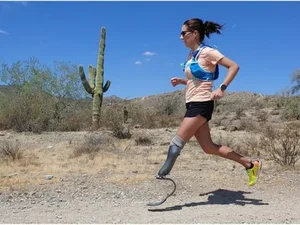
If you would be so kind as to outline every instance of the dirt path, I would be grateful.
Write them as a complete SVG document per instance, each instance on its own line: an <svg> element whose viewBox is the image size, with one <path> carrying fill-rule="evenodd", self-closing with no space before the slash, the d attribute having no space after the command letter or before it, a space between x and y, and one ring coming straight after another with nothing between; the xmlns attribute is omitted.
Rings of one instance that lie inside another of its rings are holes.
<svg viewBox="0 0 300 225"><path fill-rule="evenodd" d="M101 184L101 176L95 177L83 177L67 180L65 183L36 188L24 193L11 193L11 197L2 193L1 208L1 223L190 223L300 223L300 194L299 189L300 177L298 172L289 171L273 176L270 172L262 175L260 182L257 186L252 188L245 186L241 180L242 174L238 172L232 173L241 175L231 178L227 175L223 181L221 180L222 168L212 172L211 179L195 179L191 177L175 176L178 186L176 194L168 199L164 204L156 207L145 206L148 202L157 200L170 190L166 185L154 179L139 184L127 187L113 185ZM159 187L165 187L159 194ZM219 179L213 179L215 175L219 175ZM210 171L203 169L203 173Z"/></svg>
<svg viewBox="0 0 300 225"><path fill-rule="evenodd" d="M119 150L114 154L118 157L105 164L108 168L104 171L98 164L105 163L99 159L103 156L87 161L70 161L66 163L79 167L76 172L73 167L67 167L62 151L72 147L70 143L79 137L69 138L56 134L61 141L48 135L33 137L17 137L20 139L29 140L40 148L42 153L38 153L39 159L46 167L28 167L22 175L23 167L19 168L18 180L29 174L32 181L36 177L43 177L50 167L55 173L53 180L33 183L21 189L13 188L9 191L3 191L0 195L0 223L183 223L300 223L300 170L284 170L272 162L265 160L259 183L253 187L247 187L247 176L242 168L230 161L207 156L202 153L192 144L188 144L173 169L170 176L177 182L177 190L174 196L170 197L164 204L156 207L147 207L147 203L159 200L171 191L169 183L156 180L153 176L165 157L165 146L140 147L136 146L129 148L127 144L123 144L126 151ZM159 139L160 144L166 142L171 138L172 132L167 133L163 139L158 131L153 131ZM50 165L59 162L53 169ZM2 172L2 176L12 172ZM129 164L130 157L134 160ZM64 169L63 174L57 173ZM136 182L132 182L134 177Z"/></svg>

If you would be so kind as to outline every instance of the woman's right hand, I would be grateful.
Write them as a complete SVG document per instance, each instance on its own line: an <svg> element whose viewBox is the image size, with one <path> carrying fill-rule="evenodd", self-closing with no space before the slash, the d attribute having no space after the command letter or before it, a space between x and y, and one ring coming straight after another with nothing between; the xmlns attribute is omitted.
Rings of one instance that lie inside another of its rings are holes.
<svg viewBox="0 0 300 225"><path fill-rule="evenodd" d="M173 87L174 87L179 84L181 84L181 79L177 77L175 77L171 79L171 83Z"/></svg>

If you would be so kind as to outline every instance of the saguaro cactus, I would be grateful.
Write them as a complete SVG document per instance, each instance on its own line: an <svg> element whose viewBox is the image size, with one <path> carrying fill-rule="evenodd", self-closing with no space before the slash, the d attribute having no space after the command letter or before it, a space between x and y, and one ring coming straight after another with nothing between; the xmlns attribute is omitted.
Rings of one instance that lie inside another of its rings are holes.
<svg viewBox="0 0 300 225"><path fill-rule="evenodd" d="M91 95L93 99L93 103L92 118L93 128L97 129L99 126L100 117L103 97L103 93L104 93L109 89L111 82L110 80L107 81L103 87L104 73L104 60L105 44L106 32L106 28L102 27L101 29L101 33L99 47L98 55L97 68L95 68L91 65L89 65L88 69L89 83L87 80L84 71L83 66L79 65L79 74L83 85L86 91Z"/></svg>

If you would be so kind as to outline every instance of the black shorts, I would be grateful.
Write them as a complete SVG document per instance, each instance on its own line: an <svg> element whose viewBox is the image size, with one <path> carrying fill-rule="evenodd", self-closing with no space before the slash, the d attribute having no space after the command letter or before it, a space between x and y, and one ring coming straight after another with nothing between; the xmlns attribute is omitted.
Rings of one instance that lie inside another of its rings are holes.
<svg viewBox="0 0 300 225"><path fill-rule="evenodd" d="M187 109L184 117L194 117L198 115L199 115L207 119L207 121L211 120L214 108L214 102L212 99L211 101L199 102L192 102L186 103L186 109Z"/></svg>

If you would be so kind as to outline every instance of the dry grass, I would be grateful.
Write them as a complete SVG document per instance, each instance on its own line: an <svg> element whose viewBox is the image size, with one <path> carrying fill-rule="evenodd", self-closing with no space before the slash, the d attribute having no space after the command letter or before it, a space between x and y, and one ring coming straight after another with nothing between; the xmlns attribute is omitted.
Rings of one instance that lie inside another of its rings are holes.
<svg viewBox="0 0 300 225"><path fill-rule="evenodd" d="M148 129L137 129L133 131L133 138L129 139L119 139L108 133L102 132L94 132L70 133L69 136L57 140L53 140L54 137L58 138L63 133L58 133L55 135L34 136L37 141L33 143L25 149L23 149L22 158L5 162L0 165L0 191L19 189L26 189L30 185L37 185L61 182L62 179L70 174L79 174L100 175L102 181L119 185L130 185L139 183L146 180L152 179L166 158L168 144L172 135L175 134L176 128L169 133L164 129L146 130ZM212 131L213 140L217 143L227 145L243 155L251 157L261 156L268 157L267 149L260 149L262 146L259 140L259 134L250 134L244 131L229 132L213 128ZM220 158L215 157L204 154L194 138L186 146L184 152L181 156L176 169L181 169L192 168L191 163L198 165L200 160L202 166L205 159L218 161ZM54 175L53 179L49 180L45 179L45 175ZM28 142L28 137L26 136L19 142L23 143Z"/></svg>
<svg viewBox="0 0 300 225"><path fill-rule="evenodd" d="M4 163L0 164L0 191L24 188L29 185L37 185L49 183L58 182L69 173L88 174L110 174L106 181L124 185L138 182L150 178L155 165L152 161L156 161L156 157L145 158L145 155L152 155L148 148L144 146L137 146L134 140L111 138L113 139L105 138L99 139L89 135L80 142L73 144L59 143L50 149L26 149L22 158ZM53 180L46 180L44 175L53 175Z"/></svg>
<svg viewBox="0 0 300 225"><path fill-rule="evenodd" d="M0 159L2 162L5 161L7 162L12 161L18 160L22 158L23 157L23 153L20 148L20 146L18 140L17 140L14 142L7 140L0 140Z"/></svg>

